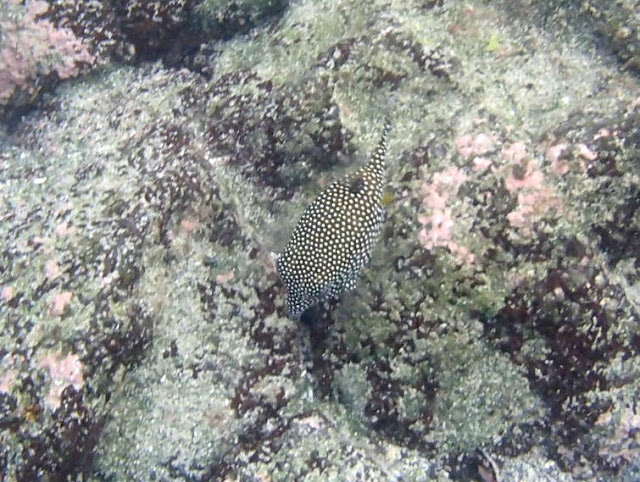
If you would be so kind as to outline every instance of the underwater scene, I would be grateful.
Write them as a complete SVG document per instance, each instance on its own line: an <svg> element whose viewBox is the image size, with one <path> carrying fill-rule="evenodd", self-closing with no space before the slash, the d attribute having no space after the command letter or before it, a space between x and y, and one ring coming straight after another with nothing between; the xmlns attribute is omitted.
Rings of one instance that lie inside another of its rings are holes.
<svg viewBox="0 0 640 482"><path fill-rule="evenodd" d="M0 481L173 481L196 482L378 481L501 482L640 481L640 2L629 0L0 0Z"/></svg>

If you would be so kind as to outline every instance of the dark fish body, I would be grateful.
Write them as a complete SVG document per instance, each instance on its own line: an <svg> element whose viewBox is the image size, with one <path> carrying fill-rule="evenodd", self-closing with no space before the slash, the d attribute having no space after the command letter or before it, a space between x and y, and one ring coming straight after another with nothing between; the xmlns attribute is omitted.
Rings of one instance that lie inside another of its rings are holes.
<svg viewBox="0 0 640 482"><path fill-rule="evenodd" d="M361 269L368 261L382 225L384 212L381 203L385 173L385 159L390 125L386 122L381 140L370 161L355 172L333 183L326 189L308 206L295 228L289 241L277 262L277 270L287 288L289 315L296 319L309 307L325 299L335 297L343 291L355 288Z"/></svg>

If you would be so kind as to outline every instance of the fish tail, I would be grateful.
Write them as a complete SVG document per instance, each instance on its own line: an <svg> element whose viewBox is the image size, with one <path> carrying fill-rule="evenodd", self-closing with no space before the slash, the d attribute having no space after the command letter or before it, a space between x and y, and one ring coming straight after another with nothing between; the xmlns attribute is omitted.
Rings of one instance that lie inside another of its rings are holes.
<svg viewBox="0 0 640 482"><path fill-rule="evenodd" d="M388 140L389 134L392 128L392 124L390 119L388 116L383 119L383 128L380 140L373 154L369 165L370 169L382 174L384 173L386 166L385 158L388 147Z"/></svg>

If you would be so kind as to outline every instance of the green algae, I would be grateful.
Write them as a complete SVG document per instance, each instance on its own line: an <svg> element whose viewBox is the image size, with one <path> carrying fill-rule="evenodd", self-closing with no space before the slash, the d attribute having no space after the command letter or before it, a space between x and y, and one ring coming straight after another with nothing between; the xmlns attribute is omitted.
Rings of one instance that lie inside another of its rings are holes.
<svg viewBox="0 0 640 482"><path fill-rule="evenodd" d="M434 356L440 393L441 397L436 398L432 431L426 436L446 451L453 450L469 451L479 447L492 445L495 436L515 425L532 423L544 414L543 404L531 390L523 373L513 367L509 360L466 333L452 333L439 339L436 345L432 345L430 351Z"/></svg>

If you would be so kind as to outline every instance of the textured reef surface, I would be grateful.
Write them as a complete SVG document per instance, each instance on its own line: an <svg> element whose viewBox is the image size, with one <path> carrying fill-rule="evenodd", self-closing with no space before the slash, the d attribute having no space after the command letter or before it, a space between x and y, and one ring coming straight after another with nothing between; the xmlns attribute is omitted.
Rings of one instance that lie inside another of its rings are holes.
<svg viewBox="0 0 640 482"><path fill-rule="evenodd" d="M634 1L428 0L266 0L76 1L0 0L0 480L317 481L635 481L640 477L640 17ZM379 239L355 289L308 309L297 322L287 317L284 286L275 270L274 253L281 252L304 208L332 182L362 166L373 153L385 114L392 117L383 203L386 213Z"/></svg>

